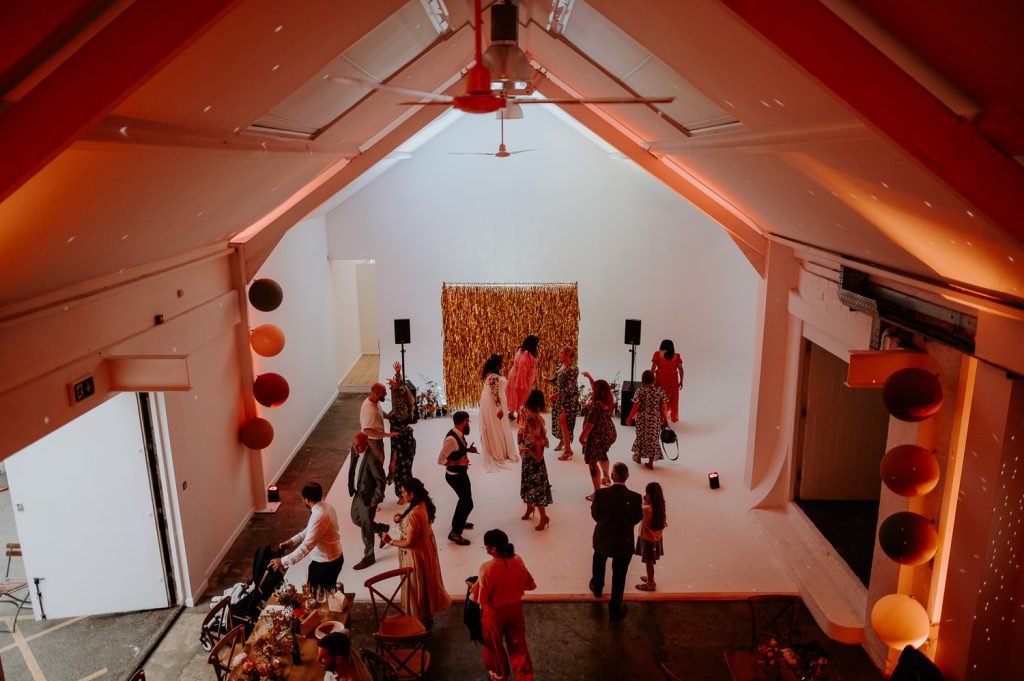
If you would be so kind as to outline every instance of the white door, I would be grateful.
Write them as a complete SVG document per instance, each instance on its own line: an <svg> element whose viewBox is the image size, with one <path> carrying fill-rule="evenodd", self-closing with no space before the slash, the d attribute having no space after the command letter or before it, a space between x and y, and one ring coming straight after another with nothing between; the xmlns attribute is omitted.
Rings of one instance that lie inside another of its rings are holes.
<svg viewBox="0 0 1024 681"><path fill-rule="evenodd" d="M40 578L38 590L42 595L42 607L47 619L157 608L169 606L164 563L155 520L151 483L135 393L122 393L5 460L15 518L36 615L41 613L33 579Z"/></svg>

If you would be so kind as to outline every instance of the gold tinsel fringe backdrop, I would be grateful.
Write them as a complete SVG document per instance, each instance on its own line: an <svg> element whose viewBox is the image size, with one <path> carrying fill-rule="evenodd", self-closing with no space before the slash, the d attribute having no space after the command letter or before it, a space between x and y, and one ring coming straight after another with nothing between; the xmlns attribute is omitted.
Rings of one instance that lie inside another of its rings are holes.
<svg viewBox="0 0 1024 681"><path fill-rule="evenodd" d="M453 409L477 407L482 388L481 369L492 352L503 356L502 374L506 376L511 368L515 353L528 335L537 335L540 339L536 386L551 394L549 380L558 364L558 353L563 346L569 346L577 353L579 318L578 284L470 284L444 283L441 295L444 379L448 406Z"/></svg>

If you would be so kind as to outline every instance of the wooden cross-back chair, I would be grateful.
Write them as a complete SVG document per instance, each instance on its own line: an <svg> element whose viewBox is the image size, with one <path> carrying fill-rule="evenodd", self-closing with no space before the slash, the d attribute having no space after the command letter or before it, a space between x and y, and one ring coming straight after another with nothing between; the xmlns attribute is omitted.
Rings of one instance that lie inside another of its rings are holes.
<svg viewBox="0 0 1024 681"><path fill-rule="evenodd" d="M230 598L225 597L214 606L207 614L203 620L199 639L202 647L205 651L210 651L217 642L232 629L236 626L232 614Z"/></svg>
<svg viewBox="0 0 1024 681"><path fill-rule="evenodd" d="M377 652L393 665L400 680L421 679L429 669L430 657L426 647L427 630L419 620L406 612L401 603L401 594L414 569L410 567L400 567L371 577L363 584L369 591L375 622L374 637L377 643Z"/></svg>
<svg viewBox="0 0 1024 681"><path fill-rule="evenodd" d="M213 668L218 681L222 681L229 678L235 657L244 650L246 638L244 625L238 625L225 634L213 647L208 656L208 662Z"/></svg>
<svg viewBox="0 0 1024 681"><path fill-rule="evenodd" d="M387 659L373 650L363 648L359 650L360 656L373 677L374 681L399 681L398 673L393 664Z"/></svg>

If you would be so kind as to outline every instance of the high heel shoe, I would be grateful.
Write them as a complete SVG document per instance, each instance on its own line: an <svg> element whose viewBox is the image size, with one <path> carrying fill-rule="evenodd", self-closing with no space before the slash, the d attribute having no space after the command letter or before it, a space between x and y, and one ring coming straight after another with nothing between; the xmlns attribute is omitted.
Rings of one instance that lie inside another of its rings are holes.
<svg viewBox="0 0 1024 681"><path fill-rule="evenodd" d="M534 509L530 508L521 518L524 520L528 520L531 519L534 513Z"/></svg>
<svg viewBox="0 0 1024 681"><path fill-rule="evenodd" d="M603 476L601 480L601 485L604 486L611 486L612 483L610 477L606 476Z"/></svg>
<svg viewBox="0 0 1024 681"><path fill-rule="evenodd" d="M538 524L535 528L536 531L541 531L545 529L549 525L550 521L550 516L545 516Z"/></svg>
<svg viewBox="0 0 1024 681"><path fill-rule="evenodd" d="M568 461L572 459L574 452L566 450L562 455L558 457L558 460L563 461Z"/></svg>

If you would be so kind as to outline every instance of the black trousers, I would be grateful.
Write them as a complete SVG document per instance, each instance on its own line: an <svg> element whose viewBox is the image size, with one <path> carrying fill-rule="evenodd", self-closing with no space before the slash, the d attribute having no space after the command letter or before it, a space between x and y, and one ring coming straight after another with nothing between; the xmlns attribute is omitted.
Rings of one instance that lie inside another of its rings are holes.
<svg viewBox="0 0 1024 681"><path fill-rule="evenodd" d="M343 554L335 560L328 562L311 561L308 567L307 580L311 588L321 588L331 590L336 588L337 580L342 568L344 560Z"/></svg>
<svg viewBox="0 0 1024 681"><path fill-rule="evenodd" d="M452 532L457 535L461 535L464 529L465 524L474 506L472 498L472 491L470 478L466 471L453 474L445 473L445 481L455 492L458 497L458 501L452 519Z"/></svg>
<svg viewBox="0 0 1024 681"><path fill-rule="evenodd" d="M609 608L610 616L616 616L621 611L625 584L628 569L633 553L622 556L611 556L612 564L612 581ZM592 575L594 588L598 591L603 591L605 582L606 568L608 557L595 551L593 556Z"/></svg>

